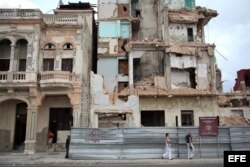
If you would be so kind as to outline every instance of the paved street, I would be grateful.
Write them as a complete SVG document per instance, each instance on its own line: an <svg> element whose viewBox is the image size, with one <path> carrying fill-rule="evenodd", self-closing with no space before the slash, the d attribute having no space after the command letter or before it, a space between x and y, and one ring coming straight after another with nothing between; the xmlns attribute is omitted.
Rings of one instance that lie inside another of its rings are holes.
<svg viewBox="0 0 250 167"><path fill-rule="evenodd" d="M86 167L120 167L167 167L165 166L170 167L223 167L223 164L160 164L152 165L154 164L149 165L143 164L109 164L111 165L105 164L106 165L99 164L83 165L85 164L79 165L67 165L61 164L51 165L49 166L48 164L40 165L15 165L11 164L13 165L0 165L2 167L18 166L23 167L23 166L34 167L44 167L42 166L51 167L75 167L73 166L79 167L77 166Z"/></svg>
<svg viewBox="0 0 250 167"><path fill-rule="evenodd" d="M223 159L195 159L191 160L185 159L176 159L172 160L162 159L144 159L122 160L70 160L64 158L65 154L63 153L38 153L34 155L27 155L20 153L0 153L0 167L8 167L12 166L25 167L23 166L32 167L61 167L89 167L223 167Z"/></svg>

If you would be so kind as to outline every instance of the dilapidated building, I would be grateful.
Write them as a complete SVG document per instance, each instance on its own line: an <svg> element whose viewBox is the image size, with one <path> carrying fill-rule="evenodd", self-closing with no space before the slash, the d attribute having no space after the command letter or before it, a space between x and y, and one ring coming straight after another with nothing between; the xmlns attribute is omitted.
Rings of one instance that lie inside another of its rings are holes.
<svg viewBox="0 0 250 167"><path fill-rule="evenodd" d="M199 116L227 116L231 114L229 109L220 108L218 104L219 96L222 90L221 77L221 71L217 68L215 55L214 53L215 45L206 43L204 35L204 27L210 20L218 15L216 10L196 6L194 0L98 0L98 17L99 21L97 74L92 74L91 81L92 104L91 106L90 127L130 127L153 126L198 126ZM243 111L246 117L250 118L249 107L246 106Z"/></svg>
<svg viewBox="0 0 250 167"><path fill-rule="evenodd" d="M90 71L94 70L96 66L94 61L96 28L93 7L88 3L82 3L77 3L61 4L54 10L54 14L43 14L39 9L0 9L0 140L0 151L6 151L16 149L24 149L24 153L33 153L36 151L43 151L47 150L47 135L49 130L54 133L53 146L58 149L65 144L66 137L70 130L71 126L78 127L88 127L90 100Z"/></svg>

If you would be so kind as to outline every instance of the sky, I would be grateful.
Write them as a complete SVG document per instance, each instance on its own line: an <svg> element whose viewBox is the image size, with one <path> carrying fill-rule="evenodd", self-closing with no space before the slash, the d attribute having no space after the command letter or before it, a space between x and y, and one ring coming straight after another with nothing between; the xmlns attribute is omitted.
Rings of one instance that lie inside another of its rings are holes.
<svg viewBox="0 0 250 167"><path fill-rule="evenodd" d="M247 51L250 47L250 38L248 32L250 32L250 1L248 0L196 0L196 5L205 7L216 10L220 15L211 20L206 27L206 42L216 45L216 55L217 63L222 72L222 78L224 90L226 93L232 90L235 83L235 79L237 78L237 71L241 69L250 69L250 52ZM37 8L41 9L43 13L51 13L53 9L57 7L59 0L0 0L0 8ZM82 0L82 2L88 2L96 4L98 0ZM64 3L71 2L78 2L81 0L63 0Z"/></svg>

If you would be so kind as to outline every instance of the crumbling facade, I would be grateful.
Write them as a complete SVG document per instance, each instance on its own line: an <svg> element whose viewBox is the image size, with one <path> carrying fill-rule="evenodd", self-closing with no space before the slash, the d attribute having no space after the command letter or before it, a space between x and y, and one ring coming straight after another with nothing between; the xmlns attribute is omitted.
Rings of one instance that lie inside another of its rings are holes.
<svg viewBox="0 0 250 167"><path fill-rule="evenodd" d="M66 137L70 130L71 126L78 127L87 127L89 118L90 74L94 67L93 56L95 43L94 38L96 33L95 30L94 12L90 3L70 3L66 5L61 4L58 8L54 10L54 14L43 14L40 10L34 9L0 9L0 116L0 151L6 151L16 149L24 149L24 152L29 154L38 151L43 151L47 150L47 135L49 130L54 133L53 146L58 149L65 144Z"/></svg>
<svg viewBox="0 0 250 167"><path fill-rule="evenodd" d="M199 126L199 116L226 116L231 115L230 109L221 108L218 104L218 100L222 90L221 77L221 71L217 68L214 51L215 45L205 43L204 31L204 27L210 20L218 15L217 11L201 7L195 7L195 0L98 0L98 15L99 23L98 46L98 66L97 75L92 75L91 85L92 91L91 119L90 127L130 127L153 126ZM249 118L249 107L245 107L244 112L245 116Z"/></svg>

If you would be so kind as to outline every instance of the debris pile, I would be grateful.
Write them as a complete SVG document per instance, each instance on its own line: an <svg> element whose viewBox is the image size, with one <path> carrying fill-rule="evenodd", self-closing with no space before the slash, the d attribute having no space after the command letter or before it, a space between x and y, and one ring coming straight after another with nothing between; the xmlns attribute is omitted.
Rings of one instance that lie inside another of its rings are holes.
<svg viewBox="0 0 250 167"><path fill-rule="evenodd" d="M245 126L250 125L250 119L242 118L244 117L235 116L231 116L229 117L220 117L220 126Z"/></svg>

